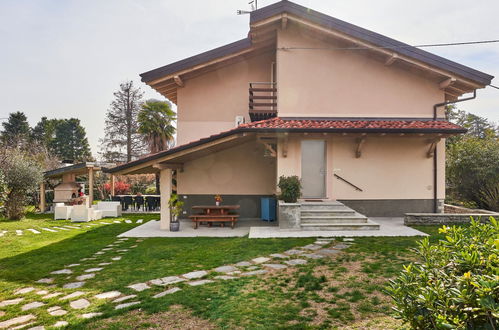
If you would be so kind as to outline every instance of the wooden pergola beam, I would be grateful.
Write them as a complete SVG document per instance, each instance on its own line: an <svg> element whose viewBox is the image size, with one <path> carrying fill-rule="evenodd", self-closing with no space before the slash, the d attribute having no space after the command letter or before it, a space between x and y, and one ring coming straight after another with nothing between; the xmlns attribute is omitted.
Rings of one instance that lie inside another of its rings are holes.
<svg viewBox="0 0 499 330"><path fill-rule="evenodd" d="M174 80L177 86L180 87L184 87L184 83L180 76L176 75L175 77L174 75Z"/></svg>
<svg viewBox="0 0 499 330"><path fill-rule="evenodd" d="M89 190L88 194L89 198L89 206L91 207L93 203L94 197L93 193L94 183L94 169L93 167L89 167L88 170L88 174Z"/></svg>

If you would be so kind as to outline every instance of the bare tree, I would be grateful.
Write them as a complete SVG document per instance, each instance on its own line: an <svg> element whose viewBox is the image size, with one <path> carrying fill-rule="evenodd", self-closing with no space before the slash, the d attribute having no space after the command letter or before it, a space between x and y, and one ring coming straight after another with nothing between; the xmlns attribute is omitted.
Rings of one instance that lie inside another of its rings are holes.
<svg viewBox="0 0 499 330"><path fill-rule="evenodd" d="M114 99L111 103L106 115L105 128L105 137L99 141L102 143L100 155L107 161L115 162L130 161L138 157L143 154L147 153L147 149L144 144L142 136L138 132L138 128L137 115L141 109L143 93L140 88L134 86L132 81L128 81L121 84L119 90L114 93Z"/></svg>

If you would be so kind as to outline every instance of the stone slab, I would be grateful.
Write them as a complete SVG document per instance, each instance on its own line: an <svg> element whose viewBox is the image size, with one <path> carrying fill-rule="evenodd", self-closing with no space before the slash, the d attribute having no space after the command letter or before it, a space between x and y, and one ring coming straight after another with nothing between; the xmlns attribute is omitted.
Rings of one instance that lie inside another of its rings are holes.
<svg viewBox="0 0 499 330"><path fill-rule="evenodd" d="M40 229L50 232L57 232L59 231L48 228L43 227Z"/></svg>
<svg viewBox="0 0 499 330"><path fill-rule="evenodd" d="M317 250L316 253L320 254L331 255L340 253L340 251L339 250L329 249L320 249L322 250Z"/></svg>
<svg viewBox="0 0 499 330"><path fill-rule="evenodd" d="M290 255L299 255L305 253L304 251L295 249L290 249L292 250L288 250L284 252L285 254Z"/></svg>
<svg viewBox="0 0 499 330"><path fill-rule="evenodd" d="M35 293L38 295L46 295L50 292L47 290L40 290Z"/></svg>
<svg viewBox="0 0 499 330"><path fill-rule="evenodd" d="M15 291L14 294L17 295L22 294L26 294L31 292L35 290L35 288L33 287L25 287L27 288L22 288Z"/></svg>
<svg viewBox="0 0 499 330"><path fill-rule="evenodd" d="M51 315L54 316L62 316L68 313L67 311L62 309L60 309L56 310L48 313Z"/></svg>
<svg viewBox="0 0 499 330"><path fill-rule="evenodd" d="M64 284L63 287L65 289L72 289L79 288L85 285L85 282L83 281L78 281L80 282L75 282Z"/></svg>
<svg viewBox="0 0 499 330"><path fill-rule="evenodd" d="M45 303L41 302L36 302L36 301L27 304L23 306L22 306L21 310L24 311L26 311L32 309L38 308L45 305Z"/></svg>
<svg viewBox="0 0 499 330"><path fill-rule="evenodd" d="M194 279L201 278L209 274L207 273L209 272L202 270L200 271L195 271L187 273L182 275L185 278L190 279Z"/></svg>
<svg viewBox="0 0 499 330"><path fill-rule="evenodd" d="M269 268L278 270L287 268L287 266L282 264L263 264L263 266Z"/></svg>
<svg viewBox="0 0 499 330"><path fill-rule="evenodd" d="M116 305L115 308L117 310L127 308L135 305L140 304L140 301L136 301L134 302L130 302Z"/></svg>
<svg viewBox="0 0 499 330"><path fill-rule="evenodd" d="M16 325L28 322L37 318L32 314L27 314L29 315L25 315L17 317L4 321L0 322L0 328L2 329L14 326L15 325Z"/></svg>
<svg viewBox="0 0 499 330"><path fill-rule="evenodd" d="M88 274L84 274L76 277L76 280L80 281L84 281L88 279L94 278L96 274L94 273L90 273Z"/></svg>
<svg viewBox="0 0 499 330"><path fill-rule="evenodd" d="M134 294L130 295L129 295L122 297L118 298L114 300L113 299L113 303L116 303L124 301L135 298L136 297L138 296Z"/></svg>
<svg viewBox="0 0 499 330"><path fill-rule="evenodd" d="M54 311L56 310L63 309L59 306L52 306L54 307L50 307L47 309L47 313L48 311L49 313Z"/></svg>
<svg viewBox="0 0 499 330"><path fill-rule="evenodd" d="M163 285L167 285L176 283L181 282L186 280L177 276L167 276L169 277L164 277L160 279L163 283Z"/></svg>
<svg viewBox="0 0 499 330"><path fill-rule="evenodd" d="M60 327L63 327L68 325L70 324L66 321L58 321L52 326L56 328Z"/></svg>
<svg viewBox="0 0 499 330"><path fill-rule="evenodd" d="M252 265L253 264L247 261L242 261L237 263L236 262L235 266L240 267L247 267Z"/></svg>
<svg viewBox="0 0 499 330"><path fill-rule="evenodd" d="M206 280L200 280L186 283L189 284L191 286L197 286L206 284L214 282L215 281L204 279Z"/></svg>
<svg viewBox="0 0 499 330"><path fill-rule="evenodd" d="M1 301L0 303L0 307L6 307L4 306L14 305L18 304L24 300L25 299L21 297L21 298L12 299L8 300Z"/></svg>
<svg viewBox="0 0 499 330"><path fill-rule="evenodd" d="M73 264L67 265L66 267L70 268L82 265L79 263L75 263Z"/></svg>
<svg viewBox="0 0 499 330"><path fill-rule="evenodd" d="M307 264L307 260L303 259L291 259L293 260L289 260L285 261L286 264L291 265L300 265Z"/></svg>
<svg viewBox="0 0 499 330"><path fill-rule="evenodd" d="M250 276L261 275L266 273L269 271L262 269L258 270L256 270L248 272L241 273L241 276Z"/></svg>
<svg viewBox="0 0 499 330"><path fill-rule="evenodd" d="M181 291L181 289L177 287L173 287L175 288L172 288L157 294L152 297L155 298L159 298L169 294L172 294L176 292Z"/></svg>
<svg viewBox="0 0 499 330"><path fill-rule="evenodd" d="M216 279L223 280L228 280L237 279L238 277L226 275L221 275L213 277Z"/></svg>
<svg viewBox="0 0 499 330"><path fill-rule="evenodd" d="M28 229L26 230L30 231L35 234L41 234L41 232L37 230L33 229Z"/></svg>
<svg viewBox="0 0 499 330"><path fill-rule="evenodd" d="M87 313L80 315L81 318L88 319L96 317L101 315L104 313L98 312L93 312L91 313Z"/></svg>
<svg viewBox="0 0 499 330"><path fill-rule="evenodd" d="M236 267L229 265L225 265L227 266L221 266L214 269L212 270L219 273L226 273L234 271L238 270L237 269Z"/></svg>
<svg viewBox="0 0 499 330"><path fill-rule="evenodd" d="M52 293L42 297L42 299L49 299L59 296L63 294L62 292L56 292Z"/></svg>
<svg viewBox="0 0 499 330"><path fill-rule="evenodd" d="M88 300L81 298L83 299L80 299L73 301L70 302L70 307L74 309L82 309L86 308L90 306L90 302Z"/></svg>
<svg viewBox="0 0 499 330"><path fill-rule="evenodd" d="M302 254L301 257L304 257L312 259L320 259L324 257L324 256L319 254L313 253L309 254Z"/></svg>
<svg viewBox="0 0 499 330"><path fill-rule="evenodd" d="M95 267L97 268L92 268L84 270L84 272L89 273L91 273L103 270L105 268L99 267Z"/></svg>
<svg viewBox="0 0 499 330"><path fill-rule="evenodd" d="M266 257L257 257L259 258L255 258L251 260L253 263L258 264L264 263L270 260L270 258Z"/></svg>
<svg viewBox="0 0 499 330"><path fill-rule="evenodd" d="M78 291L74 292L70 294L60 298L59 300L66 300L78 297L84 295L85 293L81 291Z"/></svg>
<svg viewBox="0 0 499 330"><path fill-rule="evenodd" d="M322 246L313 244L308 244L310 245L303 246L302 249L313 250L317 250L322 248Z"/></svg>
<svg viewBox="0 0 499 330"><path fill-rule="evenodd" d="M116 257L111 258L111 260L116 261L121 260L122 257L120 256Z"/></svg>
<svg viewBox="0 0 499 330"><path fill-rule="evenodd" d="M143 291L150 288L146 283L138 283L127 286L127 287L139 292Z"/></svg>
<svg viewBox="0 0 499 330"><path fill-rule="evenodd" d="M121 294L121 292L117 291L108 291L110 292L106 292L99 294L95 295L95 298L100 299L112 299L120 296Z"/></svg>
<svg viewBox="0 0 499 330"><path fill-rule="evenodd" d="M72 274L73 272L72 270L68 269L63 269L59 270L51 272L51 274Z"/></svg>
<svg viewBox="0 0 499 330"><path fill-rule="evenodd" d="M282 254L278 253L273 253L275 254L270 254L271 257L276 258L284 259L285 258L289 258L289 256L287 255Z"/></svg>

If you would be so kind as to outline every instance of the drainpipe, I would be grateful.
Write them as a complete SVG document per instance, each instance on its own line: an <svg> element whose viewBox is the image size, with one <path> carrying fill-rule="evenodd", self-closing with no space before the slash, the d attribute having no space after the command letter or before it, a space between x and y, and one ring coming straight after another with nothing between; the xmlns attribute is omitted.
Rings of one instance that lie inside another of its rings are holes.
<svg viewBox="0 0 499 330"><path fill-rule="evenodd" d="M433 190L434 194L433 199L433 209L434 213L438 213L438 197L437 180L438 176L437 147L435 147L433 158L433 185L434 189ZM476 98L476 88L473 92L473 96L453 101L449 101L438 103L433 106L433 119L437 121L437 108L440 107L465 101L471 100Z"/></svg>

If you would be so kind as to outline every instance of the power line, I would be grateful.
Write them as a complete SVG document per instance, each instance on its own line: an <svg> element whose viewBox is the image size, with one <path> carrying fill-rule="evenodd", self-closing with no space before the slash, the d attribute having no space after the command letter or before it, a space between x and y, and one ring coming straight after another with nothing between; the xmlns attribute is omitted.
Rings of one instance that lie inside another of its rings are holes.
<svg viewBox="0 0 499 330"><path fill-rule="evenodd" d="M437 47L456 46L469 45L484 44L499 43L499 39L492 39L494 40L489 40L469 41L465 42L443 43L432 44L408 45L380 46L366 47L280 47L277 49L284 50L359 50L382 49L392 49L415 48L424 48Z"/></svg>

